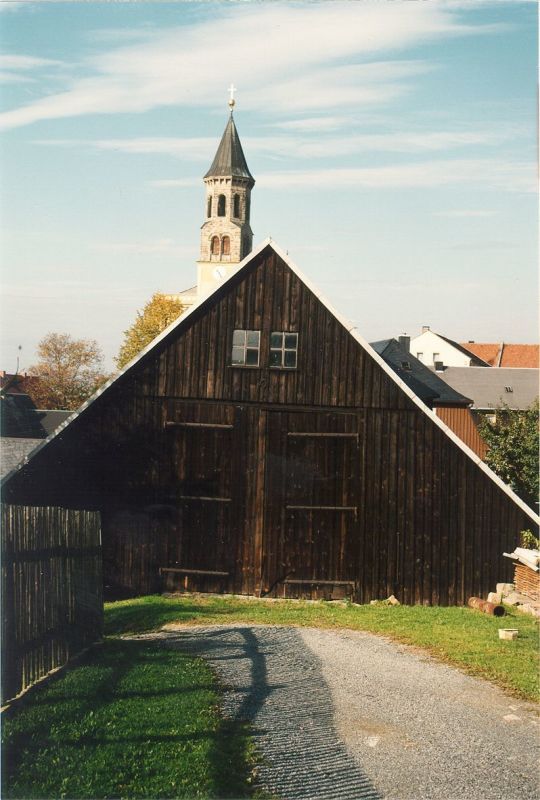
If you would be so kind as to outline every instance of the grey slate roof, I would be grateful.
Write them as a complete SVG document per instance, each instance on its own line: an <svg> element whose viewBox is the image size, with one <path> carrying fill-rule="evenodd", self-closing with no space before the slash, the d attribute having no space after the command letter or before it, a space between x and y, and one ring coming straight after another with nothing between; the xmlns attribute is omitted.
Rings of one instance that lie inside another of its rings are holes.
<svg viewBox="0 0 540 800"><path fill-rule="evenodd" d="M494 409L502 405L506 405L512 409L527 409L539 396L539 370L528 368L496 368L470 367L447 367L444 371L437 374L456 391L463 392L473 399L473 409L480 410ZM507 391L506 387L512 390Z"/></svg>
<svg viewBox="0 0 540 800"><path fill-rule="evenodd" d="M19 463L42 441L42 439L1 437L0 442L0 476L3 477L16 468Z"/></svg>
<svg viewBox="0 0 540 800"><path fill-rule="evenodd" d="M45 410L37 409L29 396L25 394L5 394L0 399L0 412L1 436L5 437L38 440L44 439L52 433L73 412L62 410Z"/></svg>
<svg viewBox="0 0 540 800"><path fill-rule="evenodd" d="M211 166L204 178L224 176L227 177L235 177L248 179L254 184L255 182L248 168L234 120L231 114L227 124L217 151Z"/></svg>
<svg viewBox="0 0 540 800"><path fill-rule="evenodd" d="M392 369L424 403L430 407L443 405L450 406L469 407L471 403L470 398L456 391L429 368L412 355L394 338L370 343L372 348L377 352Z"/></svg>

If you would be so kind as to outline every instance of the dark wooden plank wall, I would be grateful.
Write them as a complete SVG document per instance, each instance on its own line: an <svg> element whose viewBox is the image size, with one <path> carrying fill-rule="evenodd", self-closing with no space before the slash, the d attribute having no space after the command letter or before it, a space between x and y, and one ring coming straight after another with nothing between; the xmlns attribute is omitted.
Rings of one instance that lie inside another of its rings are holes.
<svg viewBox="0 0 540 800"><path fill-rule="evenodd" d="M2 658L2 698L4 702L14 697L54 669L63 665L87 646L101 638L103 622L101 547L100 519L98 513L57 508L2 505Z"/></svg>
<svg viewBox="0 0 540 800"><path fill-rule="evenodd" d="M394 593L405 603L464 603L470 594L486 594L498 580L510 577L502 552L516 545L520 529L534 526L530 519L396 384L269 247L239 275L202 306L100 398L8 485L8 493L16 502L52 496L59 505L101 509L103 517L106 584L119 593L144 593L160 589L159 567L227 571L227 579L178 576L178 587L249 593L284 593L283 577L292 570L299 580L356 580L355 598L364 602ZM261 330L261 367L256 369L229 366L234 328ZM273 331L299 331L298 370L269 369L269 333ZM356 433L354 441L294 441L288 433ZM315 467L321 471L318 487L326 502L316 503L317 486L306 477ZM333 505L356 509L290 509L290 505ZM195 428L188 424L232 427ZM199 493L210 500L188 500ZM307 465L302 485L301 460ZM214 502L216 496L228 499L220 505Z"/></svg>

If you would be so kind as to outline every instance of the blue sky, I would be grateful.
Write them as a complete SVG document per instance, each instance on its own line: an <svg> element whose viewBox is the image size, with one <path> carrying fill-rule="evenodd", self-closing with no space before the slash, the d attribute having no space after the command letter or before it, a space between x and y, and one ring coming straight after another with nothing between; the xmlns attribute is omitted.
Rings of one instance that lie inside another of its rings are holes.
<svg viewBox="0 0 540 800"><path fill-rule="evenodd" d="M536 342L536 125L537 3L499 0L394 0L327 2L37 3L0 2L1 151L2 297L1 369L14 370L20 344L22 370L32 364L38 339L51 330L99 340L109 365L137 311L155 291L174 292L193 285L204 206L203 175L210 164L227 119L227 88L232 81L237 86L235 118L250 169L256 180L251 204L255 244L270 235L368 340L418 331L423 323L457 340Z"/></svg>

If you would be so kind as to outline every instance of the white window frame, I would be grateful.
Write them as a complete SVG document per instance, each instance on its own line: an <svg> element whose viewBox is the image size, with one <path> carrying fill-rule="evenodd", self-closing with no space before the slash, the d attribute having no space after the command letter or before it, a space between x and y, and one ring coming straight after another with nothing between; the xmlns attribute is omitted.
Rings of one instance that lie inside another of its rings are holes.
<svg viewBox="0 0 540 800"><path fill-rule="evenodd" d="M260 331L241 329L234 329L233 334L231 356L231 365L235 367L259 367L260 361ZM247 351L256 351L257 355L257 364L247 364ZM248 344L248 334L256 335L258 345ZM242 361L234 360L235 349L242 352ZM238 334L243 335L242 339Z"/></svg>
<svg viewBox="0 0 540 800"><path fill-rule="evenodd" d="M270 368L275 369L296 369L298 362L298 332L288 331L271 331L271 337L281 335L281 346L279 347L272 346L272 337L270 340L270 359L272 353L280 353L280 364L270 364ZM294 366L288 365L285 364L285 353L294 353L295 357L295 361ZM285 340L286 336L294 336L296 341L295 347L293 348L285 346Z"/></svg>

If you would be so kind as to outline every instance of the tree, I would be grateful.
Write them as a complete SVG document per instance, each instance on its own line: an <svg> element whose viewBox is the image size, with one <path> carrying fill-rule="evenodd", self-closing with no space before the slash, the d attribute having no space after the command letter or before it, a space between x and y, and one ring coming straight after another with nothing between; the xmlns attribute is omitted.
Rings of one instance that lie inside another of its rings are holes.
<svg viewBox="0 0 540 800"><path fill-rule="evenodd" d="M49 333L39 342L37 351L39 362L28 369L36 379L29 391L34 402L38 408L75 409L95 391L107 378L103 370L103 353L95 340L77 340L64 333Z"/></svg>
<svg viewBox="0 0 540 800"><path fill-rule="evenodd" d="M533 508L537 507L539 487L539 453L538 448L539 418L539 406L538 400L524 411L514 411L505 406L497 409L496 420L493 424L486 420L482 421L480 431L489 448L485 461L502 480L506 483L529 505Z"/></svg>
<svg viewBox="0 0 540 800"><path fill-rule="evenodd" d="M124 341L115 360L117 365L120 369L128 363L148 344L176 319L180 316L184 309L183 304L179 300L168 297L160 293L155 293L150 300L144 307L142 311L138 311L135 321L124 333Z"/></svg>

